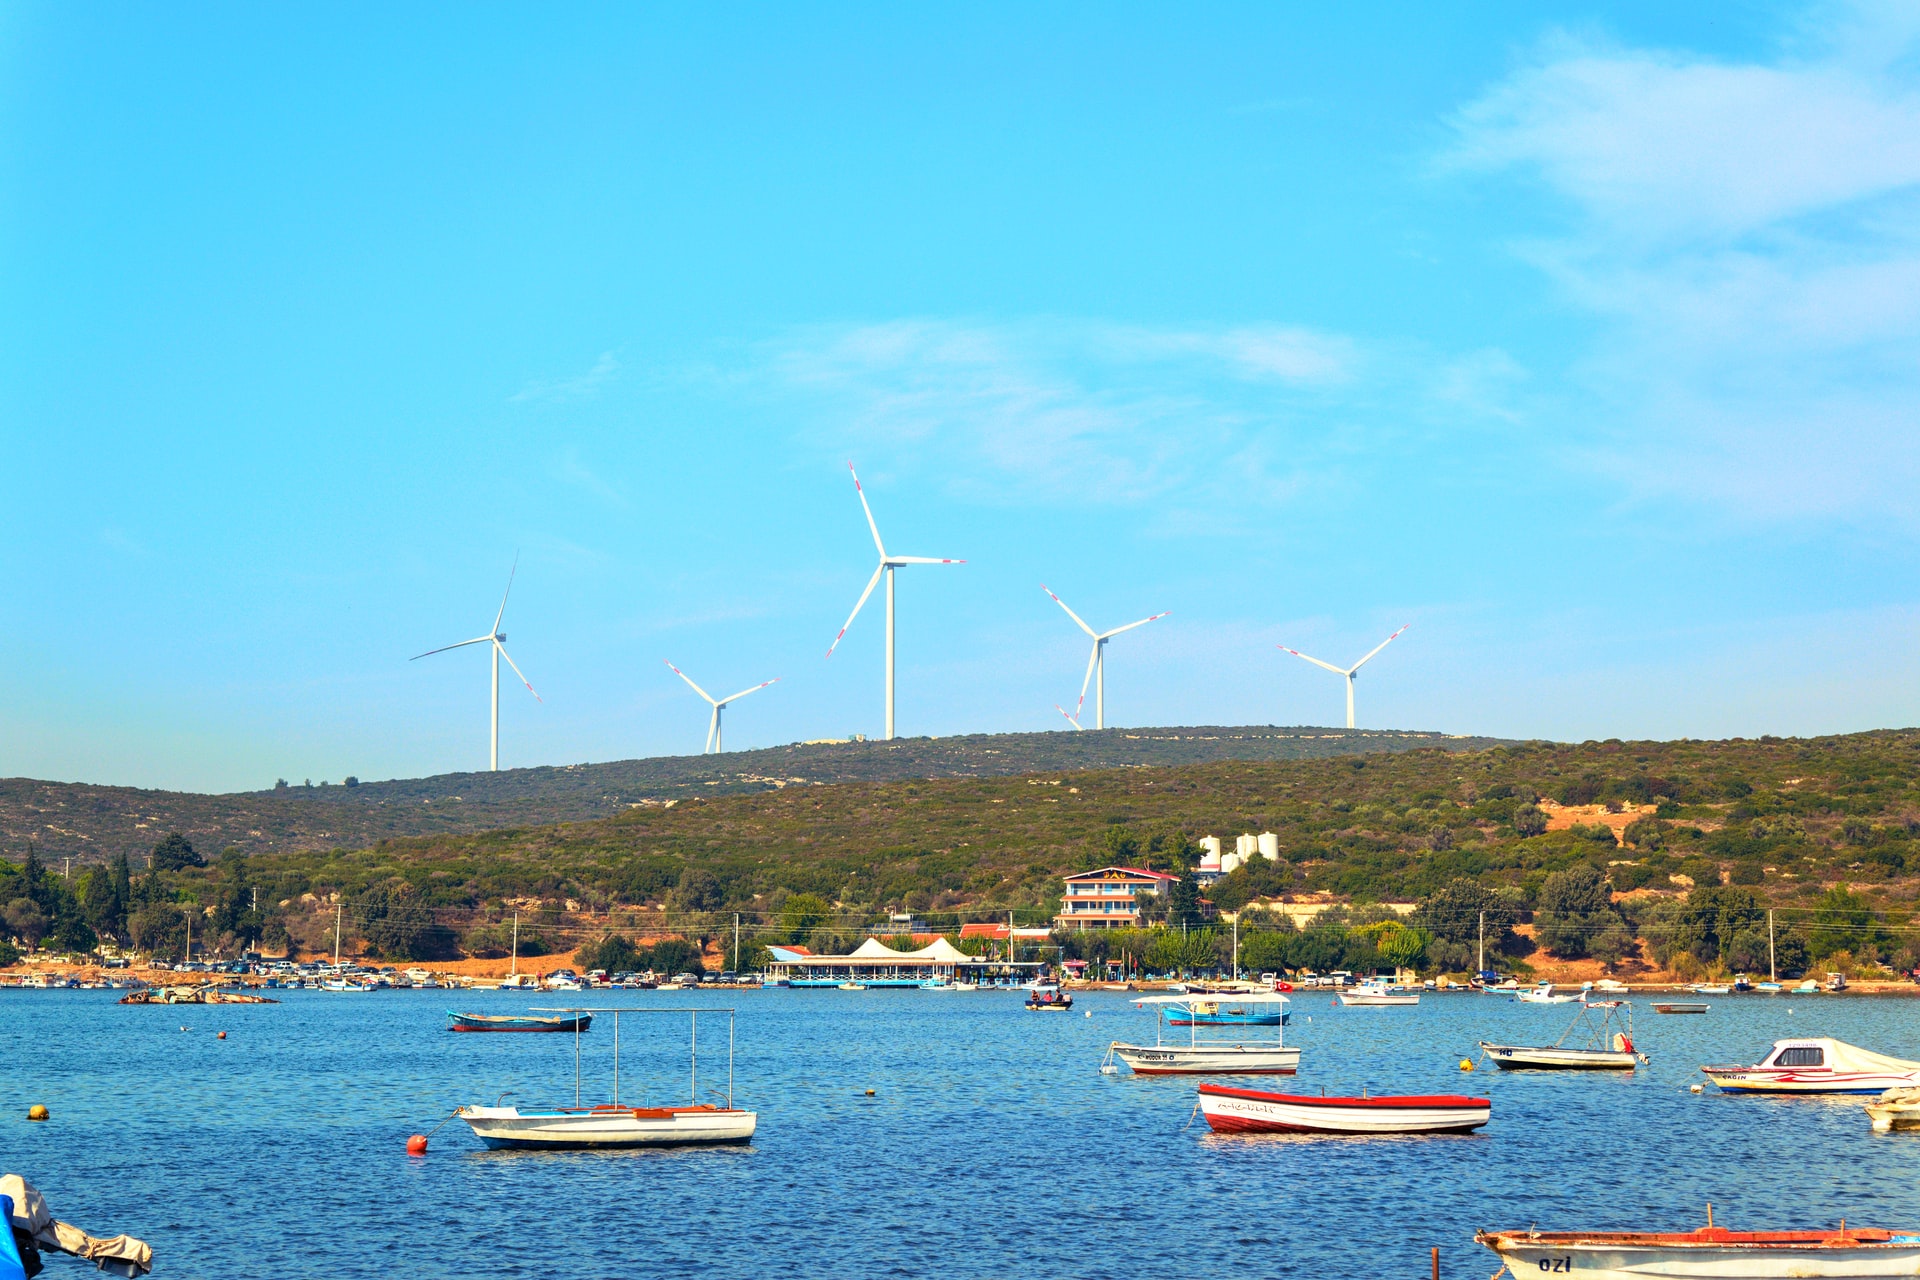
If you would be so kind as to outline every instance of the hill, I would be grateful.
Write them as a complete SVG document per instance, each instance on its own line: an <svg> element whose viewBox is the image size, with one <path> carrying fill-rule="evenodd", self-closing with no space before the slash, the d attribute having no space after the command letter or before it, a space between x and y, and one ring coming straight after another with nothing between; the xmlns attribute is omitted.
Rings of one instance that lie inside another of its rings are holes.
<svg viewBox="0 0 1920 1280"><path fill-rule="evenodd" d="M501 828L584 821L696 796L759 795L796 786L1018 775L1038 771L1168 766L1231 760L1276 761L1433 748L1474 751L1499 740L1418 732L1269 726L1127 729L799 744L753 751L446 775L410 780L284 786L265 791L214 795L20 779L0 780L0 838L17 853L30 840L53 866L71 856L77 865L104 861L116 854L143 855L165 834L177 831L208 853L232 846L248 853L357 848L408 836L470 834Z"/></svg>

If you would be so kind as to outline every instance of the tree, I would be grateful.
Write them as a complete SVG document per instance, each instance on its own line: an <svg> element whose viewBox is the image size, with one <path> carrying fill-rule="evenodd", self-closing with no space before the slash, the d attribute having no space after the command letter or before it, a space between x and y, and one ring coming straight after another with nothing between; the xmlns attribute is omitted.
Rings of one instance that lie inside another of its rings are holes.
<svg viewBox="0 0 1920 1280"><path fill-rule="evenodd" d="M1520 916L1518 904L1491 888L1469 878L1455 878L1421 901L1408 923L1428 931L1434 938L1458 948L1470 948L1469 961L1476 959L1484 915L1484 939L1488 953L1496 955L1517 953L1519 937L1512 931Z"/></svg>
<svg viewBox="0 0 1920 1280"><path fill-rule="evenodd" d="M635 960L657 973L666 974L685 972L700 973L704 967L704 952L693 943L682 939L668 939L654 944L638 954Z"/></svg>
<svg viewBox="0 0 1920 1280"><path fill-rule="evenodd" d="M1577 958L1587 954L1589 941L1610 925L1618 923L1619 917L1612 905L1609 886L1599 869L1588 863L1580 863L1547 876L1540 891L1536 909L1536 935L1542 945L1555 954L1565 958Z"/></svg>
<svg viewBox="0 0 1920 1280"><path fill-rule="evenodd" d="M1821 960L1846 950L1857 956L1872 956L1885 944L1885 932L1873 923L1871 909L1865 899L1838 885L1819 899L1807 935L1807 945L1814 959Z"/></svg>
<svg viewBox="0 0 1920 1280"><path fill-rule="evenodd" d="M431 910L408 883L399 880L390 886L377 885L368 889L355 900L351 911L360 920L360 931L376 954L384 958L411 960L438 960L459 958L459 951L453 930L434 921Z"/></svg>
<svg viewBox="0 0 1920 1280"><path fill-rule="evenodd" d="M1634 952L1635 942L1633 934L1624 924L1617 921L1607 925L1588 942L1588 951L1595 958L1600 960L1610 970Z"/></svg>
<svg viewBox="0 0 1920 1280"><path fill-rule="evenodd" d="M724 903L725 895L719 879L708 869L688 867L681 876L674 894L675 905L686 911L717 911Z"/></svg>
<svg viewBox="0 0 1920 1280"><path fill-rule="evenodd" d="M1204 918L1201 906L1199 889L1190 869L1186 869L1171 888L1169 895L1168 924L1175 928L1185 927L1190 929L1199 926Z"/></svg>
<svg viewBox="0 0 1920 1280"><path fill-rule="evenodd" d="M151 857L150 868L155 871L177 871L190 867L203 867L206 861L179 832L169 834L154 847Z"/></svg>
<svg viewBox="0 0 1920 1280"><path fill-rule="evenodd" d="M1512 821L1516 834L1523 837L1537 836L1544 833L1548 828L1547 814L1536 805L1528 804L1515 810Z"/></svg>
<svg viewBox="0 0 1920 1280"><path fill-rule="evenodd" d="M45 936L49 923L47 915L33 898L23 896L15 899L5 908L4 915L5 924L11 934L25 944L29 951L33 950L41 938Z"/></svg>
<svg viewBox="0 0 1920 1280"><path fill-rule="evenodd" d="M125 934L128 874L125 853L116 856L109 866L95 868L87 877L83 895L83 909L86 922L99 934L120 938Z"/></svg>
<svg viewBox="0 0 1920 1280"><path fill-rule="evenodd" d="M585 944L574 953L576 961L584 970L601 969L609 973L632 972L640 968L638 953L630 941L618 934L608 934L595 943Z"/></svg>
<svg viewBox="0 0 1920 1280"><path fill-rule="evenodd" d="M789 944L798 945L806 944L816 930L826 924L831 914L831 905L817 895L808 893L790 895L781 908L781 930Z"/></svg>

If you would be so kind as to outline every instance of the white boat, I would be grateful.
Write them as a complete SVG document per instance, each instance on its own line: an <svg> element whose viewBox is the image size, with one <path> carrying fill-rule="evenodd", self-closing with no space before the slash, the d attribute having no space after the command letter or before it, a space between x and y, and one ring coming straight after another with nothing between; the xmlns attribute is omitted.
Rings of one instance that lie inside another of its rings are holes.
<svg viewBox="0 0 1920 1280"><path fill-rule="evenodd" d="M1551 1046L1513 1046L1479 1042L1484 1055L1502 1069L1591 1070L1631 1070L1649 1060L1635 1049L1632 1039L1629 1003L1625 1001L1587 1001L1565 1033ZM1582 1043L1569 1045L1567 1040L1584 1031ZM1596 1021L1592 1015L1597 1010L1601 1014ZM1612 1028L1617 1019L1621 1026Z"/></svg>
<svg viewBox="0 0 1920 1280"><path fill-rule="evenodd" d="M1454 1095L1359 1097L1334 1097L1279 1094L1204 1083L1199 1086L1199 1107L1212 1131L1226 1133L1310 1133L1354 1135L1471 1132L1490 1121L1491 1100Z"/></svg>
<svg viewBox="0 0 1920 1280"><path fill-rule="evenodd" d="M1137 1007L1153 1009L1156 1016L1156 1044L1149 1046L1112 1041L1101 1070L1112 1074L1114 1058L1124 1063L1137 1075L1203 1074L1251 1074L1294 1075L1297 1070L1301 1050L1283 1044L1283 1024L1273 1022L1273 1039L1249 1034L1254 1024L1237 1024L1226 1027L1204 1021L1194 1006L1219 1003L1217 999L1204 994L1148 996L1132 1001ZM1234 1004L1265 1008L1283 1016L1286 996L1269 992L1234 996ZM1183 1022L1188 1034L1168 1039L1169 1014ZM1211 1027L1232 1032L1215 1038L1201 1038L1202 1027Z"/></svg>
<svg viewBox="0 0 1920 1280"><path fill-rule="evenodd" d="M1377 980L1367 980L1347 990L1340 990L1336 997L1343 1006L1394 1006L1415 1005L1419 1003L1420 993L1392 987Z"/></svg>
<svg viewBox="0 0 1920 1280"><path fill-rule="evenodd" d="M1556 994L1553 982L1542 980L1531 989L1518 992L1515 996L1515 1002L1534 1004L1567 1004L1579 1001L1584 997L1579 993L1566 993Z"/></svg>
<svg viewBox="0 0 1920 1280"><path fill-rule="evenodd" d="M1759 983L1755 985L1755 990L1760 993L1767 994L1777 994L1784 990L1783 985L1773 981Z"/></svg>
<svg viewBox="0 0 1920 1280"><path fill-rule="evenodd" d="M861 982L848 980L838 984L838 989L845 991L863 991L868 989L867 984Z"/></svg>
<svg viewBox="0 0 1920 1280"><path fill-rule="evenodd" d="M756 1113L728 1107L702 1106L674 1107L621 1107L605 1104L593 1107L524 1112L514 1107L463 1107L457 1113L488 1148L590 1148L739 1143L750 1141L757 1125Z"/></svg>
<svg viewBox="0 0 1920 1280"><path fill-rule="evenodd" d="M1702 983L1693 985L1688 988L1693 994L1720 996L1729 995L1733 992L1731 986L1726 984L1710 984Z"/></svg>
<svg viewBox="0 0 1920 1280"><path fill-rule="evenodd" d="M1513 1276L1576 1274L1584 1280L1888 1280L1920 1273L1920 1231L1899 1232L1842 1225L1832 1230L1772 1232L1737 1232L1710 1224L1706 1228L1685 1233L1542 1231L1531 1229L1476 1233L1476 1241L1495 1251Z"/></svg>
<svg viewBox="0 0 1920 1280"><path fill-rule="evenodd" d="M499 985L502 989L521 989L538 988L539 982L535 975L514 973L502 980Z"/></svg>
<svg viewBox="0 0 1920 1280"><path fill-rule="evenodd" d="M461 1106L455 1113L488 1148L501 1149L623 1148L738 1143L750 1141L757 1126L757 1113L733 1106L733 1008L616 1008L546 1008L535 1011L575 1018L576 1072L575 1106L528 1110L504 1106ZM684 1015L690 1016L690 1100L685 1106L639 1106L619 1101L619 1020L622 1014ZM580 1028L596 1014L613 1016L613 1102L582 1106L579 1080ZM698 1018L700 1013L729 1015L727 1066L724 1104L699 1104L698 1061Z"/></svg>
<svg viewBox="0 0 1920 1280"><path fill-rule="evenodd" d="M351 982L345 979L337 978L327 980L322 984L321 989L326 991L340 993L366 993L375 989L370 985Z"/></svg>
<svg viewBox="0 0 1920 1280"><path fill-rule="evenodd" d="M1899 1129L1920 1129L1920 1088L1894 1088L1886 1091L1865 1107L1875 1133L1884 1133Z"/></svg>
<svg viewBox="0 0 1920 1280"><path fill-rule="evenodd" d="M1630 987L1626 984L1610 978L1604 978L1593 984L1593 989L1601 993L1611 995L1624 995L1630 993Z"/></svg>
<svg viewBox="0 0 1920 1280"><path fill-rule="evenodd" d="M1809 978L1804 980L1792 989L1795 994L1813 994L1818 993L1820 989L1818 983L1814 980Z"/></svg>
<svg viewBox="0 0 1920 1280"><path fill-rule="evenodd" d="M1893 1058L1829 1038L1778 1040L1763 1061L1753 1066L1702 1066L1701 1071L1721 1089L1731 1092L1820 1093L1879 1094L1891 1089L1920 1087L1920 1062Z"/></svg>

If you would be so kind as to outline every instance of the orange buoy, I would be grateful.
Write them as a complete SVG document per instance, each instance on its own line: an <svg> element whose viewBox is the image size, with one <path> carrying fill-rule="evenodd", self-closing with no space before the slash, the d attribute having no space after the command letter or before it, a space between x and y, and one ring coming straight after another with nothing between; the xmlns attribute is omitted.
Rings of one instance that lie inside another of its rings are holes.
<svg viewBox="0 0 1920 1280"><path fill-rule="evenodd" d="M417 1156L426 1154L428 1143L427 1136L416 1134L409 1137L407 1144L407 1151L409 1155Z"/></svg>
<svg viewBox="0 0 1920 1280"><path fill-rule="evenodd" d="M227 1033L223 1030L217 1033L217 1039L223 1040L227 1037Z"/></svg>

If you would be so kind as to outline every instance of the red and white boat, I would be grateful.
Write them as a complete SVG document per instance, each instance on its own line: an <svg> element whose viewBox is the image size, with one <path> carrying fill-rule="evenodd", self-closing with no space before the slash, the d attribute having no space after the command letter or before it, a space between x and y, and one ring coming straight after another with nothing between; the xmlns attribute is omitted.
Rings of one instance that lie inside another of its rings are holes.
<svg viewBox="0 0 1920 1280"><path fill-rule="evenodd" d="M1722 1090L1733 1092L1844 1093L1877 1094L1889 1089L1920 1086L1920 1062L1889 1057L1829 1038L1781 1039L1760 1063L1752 1066L1702 1066L1701 1071Z"/></svg>
<svg viewBox="0 0 1920 1280"><path fill-rule="evenodd" d="M1710 1223L1695 1232L1481 1231L1475 1240L1496 1252L1514 1277L1561 1273L1594 1280L1878 1280L1914 1276L1920 1269L1920 1233L1841 1226L1832 1230L1740 1233Z"/></svg>
<svg viewBox="0 0 1920 1280"><path fill-rule="evenodd" d="M1199 1084L1199 1107L1212 1131L1225 1133L1397 1134L1470 1132L1490 1122L1491 1100L1455 1095L1340 1097L1283 1094L1209 1084Z"/></svg>

